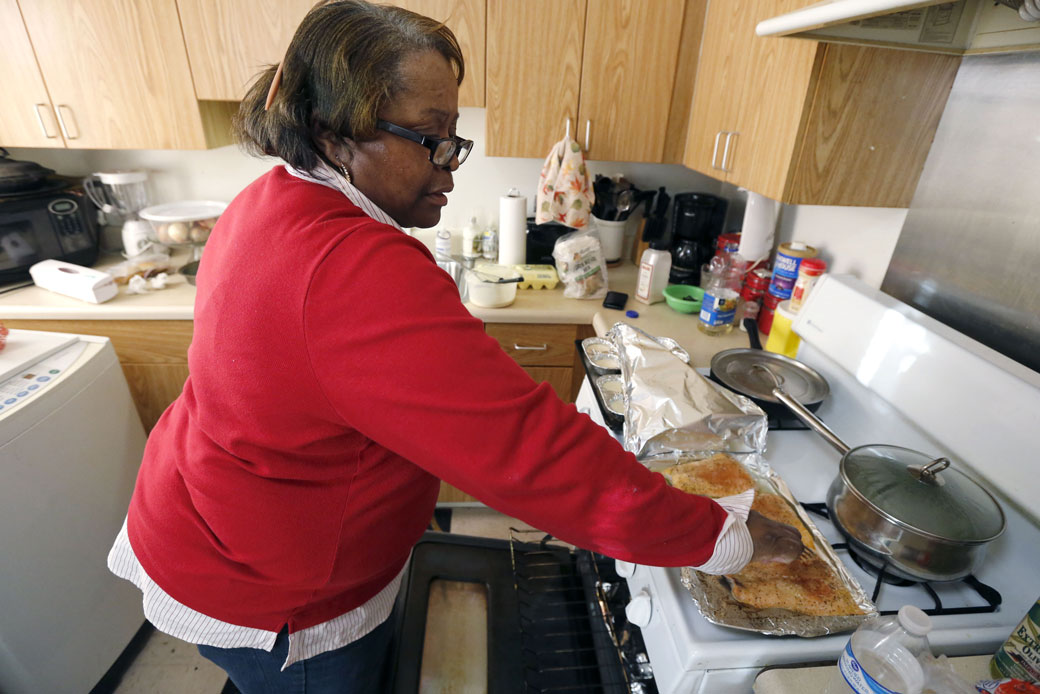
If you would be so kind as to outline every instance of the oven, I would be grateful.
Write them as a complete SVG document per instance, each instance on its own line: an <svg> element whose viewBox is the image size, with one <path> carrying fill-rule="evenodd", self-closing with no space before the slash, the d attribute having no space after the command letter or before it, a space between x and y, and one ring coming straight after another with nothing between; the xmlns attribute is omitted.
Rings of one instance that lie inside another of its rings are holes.
<svg viewBox="0 0 1040 694"><path fill-rule="evenodd" d="M626 582L618 577L613 559L558 543L542 532L513 530L509 541L428 532L415 548L394 610L395 634L391 658L392 693L449 692L504 694L657 694L640 631L630 625L624 613L630 598Z"/></svg>

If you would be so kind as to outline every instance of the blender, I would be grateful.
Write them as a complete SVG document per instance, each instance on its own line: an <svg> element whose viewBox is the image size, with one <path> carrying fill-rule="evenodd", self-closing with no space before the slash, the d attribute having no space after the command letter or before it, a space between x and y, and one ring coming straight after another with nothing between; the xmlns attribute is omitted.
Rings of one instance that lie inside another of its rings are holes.
<svg viewBox="0 0 1040 694"><path fill-rule="evenodd" d="M115 171L95 173L84 180L84 188L93 202L106 216L115 215L123 219L121 236L125 256L129 258L136 256L149 249L156 240L151 225L139 217L138 212L148 204L146 187L147 173L143 171Z"/></svg>

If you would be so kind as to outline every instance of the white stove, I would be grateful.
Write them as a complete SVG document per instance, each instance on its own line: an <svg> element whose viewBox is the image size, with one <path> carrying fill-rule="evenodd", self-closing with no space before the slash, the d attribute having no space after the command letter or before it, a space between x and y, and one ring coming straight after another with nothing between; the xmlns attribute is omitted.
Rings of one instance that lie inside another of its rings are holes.
<svg viewBox="0 0 1040 694"><path fill-rule="evenodd" d="M1040 425L1040 376L852 278L839 276L821 279L794 326L803 339L798 358L825 376L832 391L816 413L850 446L883 442L946 456L967 467L999 498L1007 516L1007 531L990 545L975 579L999 592L1001 603L995 611L961 614L961 608L990 609L988 597L963 582L929 584L943 607L955 614L934 614L930 639L935 655L975 655L995 652L1040 593L1040 525L1016 506L1015 499L1036 498L1039 474L1022 475L1022 451L1031 449L1029 419ZM781 664L835 662L850 634L810 638L766 636L711 624L704 619L679 579L679 569L638 566L627 580L631 594L651 603L650 620L642 630L660 694L748 692L762 667ZM809 430L770 430L765 457L802 503L825 502L828 488L838 472L839 454L817 435ZM875 604L884 613L909 603L934 612L936 601L922 585L881 585ZM857 565L846 550L835 551L869 596L873 593L878 579ZM810 512L810 517L829 541L844 541L832 523ZM599 414L587 382L576 404L596 419ZM920 382L926 373L941 379L933 386Z"/></svg>

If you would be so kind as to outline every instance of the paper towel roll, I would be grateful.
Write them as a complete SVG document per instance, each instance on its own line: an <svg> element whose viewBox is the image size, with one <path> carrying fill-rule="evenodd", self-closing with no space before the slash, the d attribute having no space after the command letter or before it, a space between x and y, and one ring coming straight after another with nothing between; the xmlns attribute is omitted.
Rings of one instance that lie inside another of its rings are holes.
<svg viewBox="0 0 1040 694"><path fill-rule="evenodd" d="M752 262L762 260L768 257L772 249L779 210L779 203L762 195L747 190L748 196L745 209L738 251L743 258Z"/></svg>
<svg viewBox="0 0 1040 694"><path fill-rule="evenodd" d="M499 264L506 265L526 264L526 237L527 199L514 189L509 194L500 198L499 233Z"/></svg>

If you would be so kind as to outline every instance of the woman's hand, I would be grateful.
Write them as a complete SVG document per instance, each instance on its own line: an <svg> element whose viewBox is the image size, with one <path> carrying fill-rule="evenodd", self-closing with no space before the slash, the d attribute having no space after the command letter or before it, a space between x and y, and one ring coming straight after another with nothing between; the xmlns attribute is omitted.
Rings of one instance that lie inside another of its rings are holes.
<svg viewBox="0 0 1040 694"><path fill-rule="evenodd" d="M751 561L789 563L797 559L804 548L798 530L791 526L774 521L752 509L748 515L747 526L752 538L754 549Z"/></svg>

